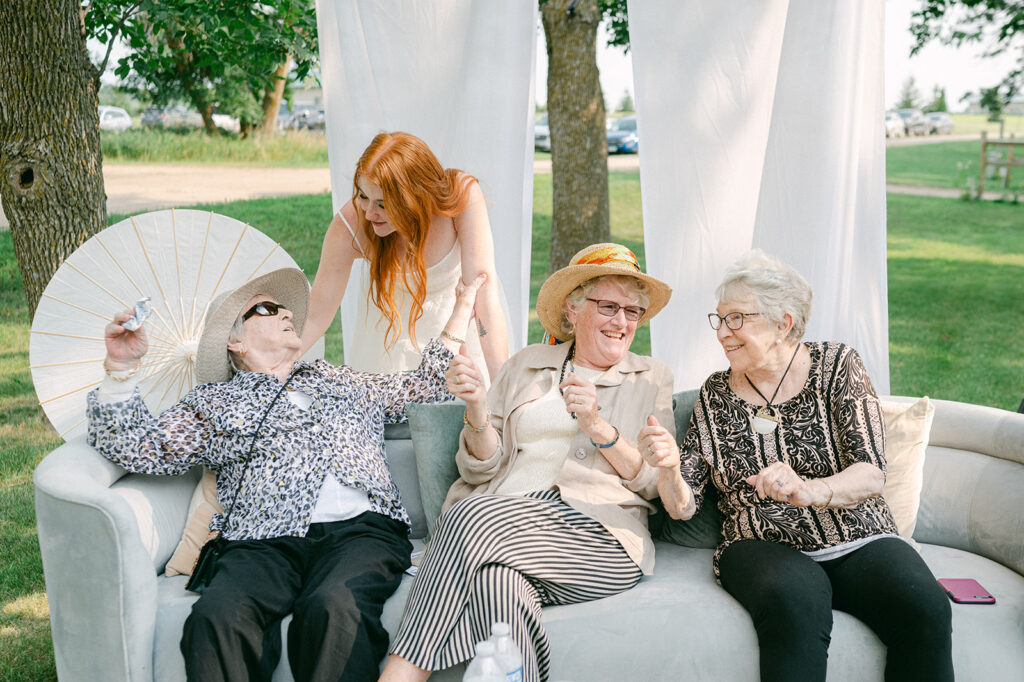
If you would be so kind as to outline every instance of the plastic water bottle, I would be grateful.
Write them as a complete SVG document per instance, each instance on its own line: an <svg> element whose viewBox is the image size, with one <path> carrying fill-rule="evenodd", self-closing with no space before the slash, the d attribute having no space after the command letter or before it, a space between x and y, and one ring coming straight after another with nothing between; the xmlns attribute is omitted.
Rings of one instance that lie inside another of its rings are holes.
<svg viewBox="0 0 1024 682"><path fill-rule="evenodd" d="M523 682L523 656L510 636L510 624L503 622L495 622L491 628L491 641L495 646L497 660L505 674L505 682Z"/></svg>
<svg viewBox="0 0 1024 682"><path fill-rule="evenodd" d="M495 655L495 644L490 641L482 641L477 644L475 657L468 666L462 680L466 682L505 682L506 677Z"/></svg>

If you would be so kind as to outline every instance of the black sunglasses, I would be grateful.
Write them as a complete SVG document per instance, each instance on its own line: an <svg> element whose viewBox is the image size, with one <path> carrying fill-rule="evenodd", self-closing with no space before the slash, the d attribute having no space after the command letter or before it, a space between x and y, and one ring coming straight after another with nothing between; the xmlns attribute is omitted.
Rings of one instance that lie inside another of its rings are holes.
<svg viewBox="0 0 1024 682"><path fill-rule="evenodd" d="M286 309L286 306L268 301L263 301L256 304L243 314L242 318L243 322L247 320L254 315L269 317L276 316L281 309Z"/></svg>

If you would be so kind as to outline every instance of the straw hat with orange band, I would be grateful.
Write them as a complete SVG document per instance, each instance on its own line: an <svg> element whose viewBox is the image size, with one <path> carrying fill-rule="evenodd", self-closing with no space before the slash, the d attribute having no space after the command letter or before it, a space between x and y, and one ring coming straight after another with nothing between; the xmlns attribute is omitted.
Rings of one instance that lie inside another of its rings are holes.
<svg viewBox="0 0 1024 682"><path fill-rule="evenodd" d="M664 282L643 272L634 253L624 246L613 243L602 243L586 247L573 256L569 265L553 273L542 286L538 295L536 309L540 322L553 339L568 341L571 337L566 335L561 325L565 300L572 291L588 280L607 275L620 275L634 277L647 285L649 304L641 323L651 320L668 302L672 292L671 287Z"/></svg>

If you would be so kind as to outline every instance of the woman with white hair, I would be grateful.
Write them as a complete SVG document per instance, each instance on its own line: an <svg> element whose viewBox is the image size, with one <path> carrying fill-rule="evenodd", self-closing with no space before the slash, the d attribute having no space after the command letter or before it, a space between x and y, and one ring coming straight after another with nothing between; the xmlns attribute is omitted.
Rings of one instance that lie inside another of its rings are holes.
<svg viewBox="0 0 1024 682"><path fill-rule="evenodd" d="M714 555L713 569L723 587L749 611L759 638L761 680L825 680L833 608L850 613L868 625L887 647L886 680L953 680L950 607L934 576L912 546L901 537L881 493L885 479L884 427L878 399L857 351L839 342L802 342L811 306L811 289L804 277L782 262L755 249L731 266L717 291L718 309L707 316L729 361L729 369L715 373L703 384L681 452L681 468L673 486L662 487L662 499L673 518L690 519L700 505L709 482L719 490L724 540ZM641 434L640 447L662 452L676 445L664 428L650 427Z"/></svg>

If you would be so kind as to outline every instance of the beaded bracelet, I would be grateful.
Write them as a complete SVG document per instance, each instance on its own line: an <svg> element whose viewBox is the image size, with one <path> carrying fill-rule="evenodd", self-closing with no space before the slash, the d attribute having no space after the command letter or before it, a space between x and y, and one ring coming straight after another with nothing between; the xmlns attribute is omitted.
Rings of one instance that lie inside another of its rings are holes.
<svg viewBox="0 0 1024 682"><path fill-rule="evenodd" d="M488 410L483 425L479 427L474 426L468 419L468 410L464 412L463 419L465 427L474 433L480 433L485 430L490 422L491 412L488 408Z"/></svg>
<svg viewBox="0 0 1024 682"><path fill-rule="evenodd" d="M107 364L106 360L104 360L103 367L107 376L115 381L120 382L126 381L136 374L141 365L141 362L138 364L126 374L121 376L115 376L111 371Z"/></svg>
<svg viewBox="0 0 1024 682"><path fill-rule="evenodd" d="M467 342L463 339L459 338L450 333L446 330L441 330L440 336L461 345Z"/></svg>
<svg viewBox="0 0 1024 682"><path fill-rule="evenodd" d="M831 502L834 494L834 492L830 485L823 479L818 479L825 484L829 491L829 495L828 498L824 504L820 506L816 505L811 506L816 510L823 510L827 508Z"/></svg>
<svg viewBox="0 0 1024 682"><path fill-rule="evenodd" d="M619 431L617 427L613 426L615 433L613 439L609 442L605 444L599 444L595 442L591 439L590 441L593 446L597 448L602 449L608 448L614 446L618 442L620 435Z"/></svg>

